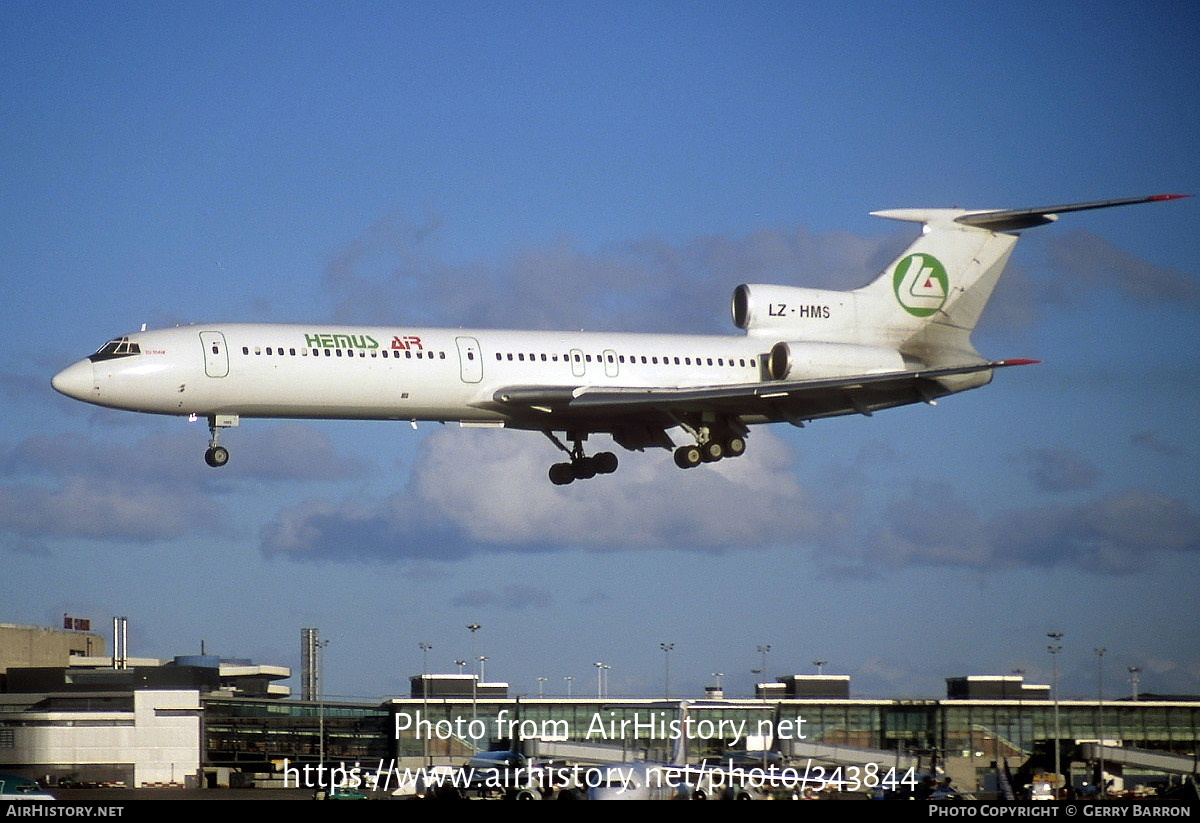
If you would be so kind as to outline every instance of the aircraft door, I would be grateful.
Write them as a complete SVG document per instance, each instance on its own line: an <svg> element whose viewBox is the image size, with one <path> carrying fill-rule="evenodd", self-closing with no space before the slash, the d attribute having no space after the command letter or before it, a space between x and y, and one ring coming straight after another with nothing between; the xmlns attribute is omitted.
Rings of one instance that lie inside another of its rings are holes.
<svg viewBox="0 0 1200 823"><path fill-rule="evenodd" d="M618 357L614 350L609 349L604 351L602 355L604 362L605 373L607 377L613 378L617 377L619 372Z"/></svg>
<svg viewBox="0 0 1200 823"><path fill-rule="evenodd" d="M210 377L219 378L227 377L229 370L229 362L226 344L223 333L215 331L200 332L200 338L204 354L206 374Z"/></svg>
<svg viewBox="0 0 1200 823"><path fill-rule="evenodd" d="M586 366L582 350L578 349L571 349L568 356L570 357L572 373L574 377L583 377L585 374Z"/></svg>
<svg viewBox="0 0 1200 823"><path fill-rule="evenodd" d="M478 341L471 337L456 337L456 343L459 354L461 380L466 383L477 383L483 380L482 358Z"/></svg>

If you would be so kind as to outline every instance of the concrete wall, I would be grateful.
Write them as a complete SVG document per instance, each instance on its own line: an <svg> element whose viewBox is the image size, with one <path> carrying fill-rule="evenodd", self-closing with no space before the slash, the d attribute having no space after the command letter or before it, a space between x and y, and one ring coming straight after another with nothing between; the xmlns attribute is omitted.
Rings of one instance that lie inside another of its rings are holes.
<svg viewBox="0 0 1200 823"><path fill-rule="evenodd" d="M10 717L20 724L13 728L14 749L0 751L0 761L22 764L25 772L65 775L75 772L81 775L132 772L133 785L137 787L154 784L196 785L200 764L200 709L199 692L194 690L133 691L134 711L102 712L77 711L65 712L23 712Z"/></svg>
<svg viewBox="0 0 1200 823"><path fill-rule="evenodd" d="M103 656L106 652L105 640L103 636L89 632L70 631L61 629L5 623L0 623L0 673L10 668L30 667L67 666L72 652Z"/></svg>

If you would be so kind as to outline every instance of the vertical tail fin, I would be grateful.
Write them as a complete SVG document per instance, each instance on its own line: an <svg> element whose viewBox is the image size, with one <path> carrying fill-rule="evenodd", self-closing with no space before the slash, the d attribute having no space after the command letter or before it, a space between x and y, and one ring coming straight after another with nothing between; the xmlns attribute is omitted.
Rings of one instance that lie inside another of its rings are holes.
<svg viewBox="0 0 1200 823"><path fill-rule="evenodd" d="M970 337L1022 230L1056 221L1058 213L1173 199L1186 195L1159 195L1147 197L1015 210L972 211L956 209L903 209L872 212L879 217L923 223L923 234L872 283L854 292L860 328L872 333L877 344L895 346L899 351L932 367L985 362L971 344Z"/></svg>

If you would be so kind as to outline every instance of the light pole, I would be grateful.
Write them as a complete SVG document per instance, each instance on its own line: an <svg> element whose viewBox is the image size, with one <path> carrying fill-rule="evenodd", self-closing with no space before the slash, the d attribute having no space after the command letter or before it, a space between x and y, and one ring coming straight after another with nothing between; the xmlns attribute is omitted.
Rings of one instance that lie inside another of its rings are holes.
<svg viewBox="0 0 1200 823"><path fill-rule="evenodd" d="M475 722L477 718L477 689L479 678L477 674L472 679L472 729L475 729ZM471 633L472 643L472 660L474 661L477 652L476 643L476 632L481 628L481 624L473 623L466 626ZM473 740L473 748L477 750L477 741Z"/></svg>
<svg viewBox="0 0 1200 823"><path fill-rule="evenodd" d="M818 676L823 676L823 669L824 665L826 665L828 661L824 660L815 660L812 665L816 666Z"/></svg>
<svg viewBox="0 0 1200 823"><path fill-rule="evenodd" d="M1053 675L1052 679L1054 699L1053 715L1054 719L1054 764L1056 779L1065 781L1061 773L1059 735L1060 737L1059 703L1058 670L1057 656L1062 650L1061 640L1064 635L1060 632L1051 632L1046 635L1052 641L1048 648L1053 660Z"/></svg>
<svg viewBox="0 0 1200 823"><path fill-rule="evenodd" d="M1097 647L1093 649L1097 657L1098 688L1097 721L1098 757L1099 761L1098 778L1098 797L1106 797L1106 782L1104 776L1104 745L1103 722L1103 658L1107 649L1103 647Z"/></svg>
<svg viewBox="0 0 1200 823"><path fill-rule="evenodd" d="M1022 703L1023 693L1023 677L1026 671L1022 668L1017 668L1012 670L1012 674L1021 678L1022 682L1018 684L1017 735L1012 735L1010 730L1010 736L1014 738L1014 742L1024 740L1023 722L1023 707ZM1023 751L1023 745L1019 745L1019 749Z"/></svg>
<svg viewBox="0 0 1200 823"><path fill-rule="evenodd" d="M478 657L479 665L479 680L481 683L486 682L485 671L485 664L489 657L481 655Z"/></svg>
<svg viewBox="0 0 1200 823"><path fill-rule="evenodd" d="M323 694L323 685L319 677L320 663L323 648L329 644L329 640L318 640L314 635L313 640L314 654L318 675L315 679L316 685L316 697L318 701L319 723L319 766L324 766L325 742L325 733L324 724L325 716Z"/></svg>
<svg viewBox="0 0 1200 823"><path fill-rule="evenodd" d="M598 661L593 664L595 665L597 672L597 698L598 700L603 698L603 692L602 683L603 685L602 675L604 664Z"/></svg>
<svg viewBox="0 0 1200 823"><path fill-rule="evenodd" d="M468 662L464 660L458 659L453 662L458 668L458 673L459 675L463 674L463 670Z"/></svg>
<svg viewBox="0 0 1200 823"><path fill-rule="evenodd" d="M567 686L567 696L569 699L572 695L572 682L575 678L572 676L564 676Z"/></svg>
<svg viewBox="0 0 1200 823"><path fill-rule="evenodd" d="M423 653L422 697L423 705L423 716L428 720L428 653L433 647L431 643L421 641L419 647ZM429 735L423 735L423 753L426 766L431 765L429 747Z"/></svg>
<svg viewBox="0 0 1200 823"><path fill-rule="evenodd" d="M760 675L764 683L767 678L767 671L766 658L771 649L771 645L757 645L757 651L761 656L761 662ZM766 691L764 689L763 698L766 699L767 695Z"/></svg>
<svg viewBox="0 0 1200 823"><path fill-rule="evenodd" d="M670 698L670 665L669 667L670 653L674 647L674 643L665 643L660 643L660 647L664 653L664 697L669 700Z"/></svg>
<svg viewBox="0 0 1200 823"><path fill-rule="evenodd" d="M548 678L540 675L537 679L539 687L539 698L544 698L544 685Z"/></svg>

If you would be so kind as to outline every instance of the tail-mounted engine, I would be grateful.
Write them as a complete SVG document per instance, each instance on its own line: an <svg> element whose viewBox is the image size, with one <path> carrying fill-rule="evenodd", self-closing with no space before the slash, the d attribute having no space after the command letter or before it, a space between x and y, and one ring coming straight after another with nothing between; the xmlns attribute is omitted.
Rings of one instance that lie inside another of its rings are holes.
<svg viewBox="0 0 1200 823"><path fill-rule="evenodd" d="M825 339L842 336L853 332L855 324L854 294L846 292L786 286L742 284L735 289L732 300L732 314L735 325L751 334L768 333L784 331L796 332L795 337Z"/></svg>
<svg viewBox="0 0 1200 823"><path fill-rule="evenodd" d="M801 341L780 341L771 348L768 360L768 372L774 380L787 380L872 374L901 371L906 368L903 357L895 350L888 348L841 343L832 343Z"/></svg>

